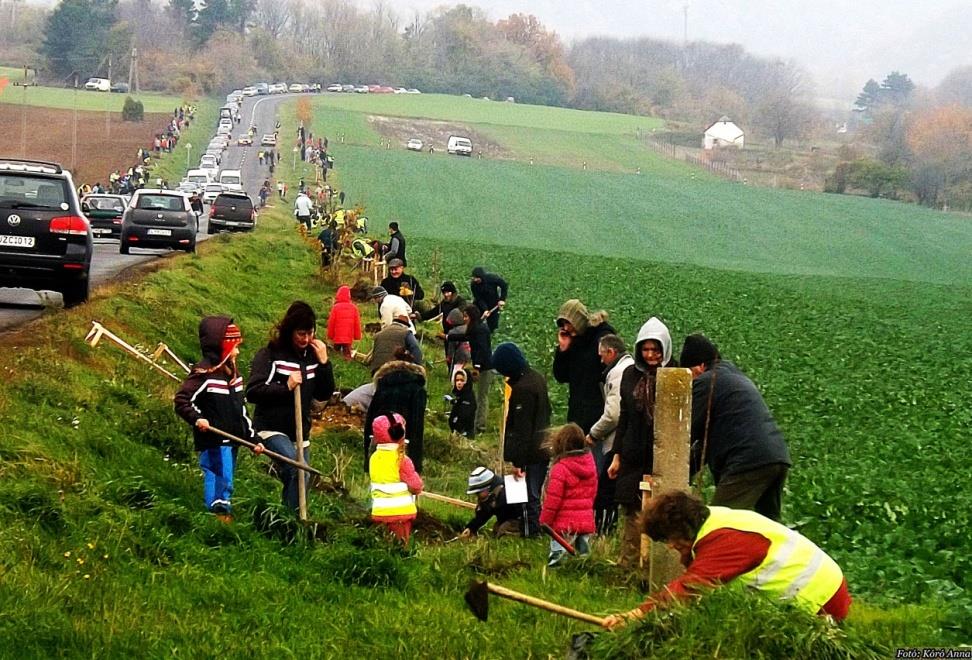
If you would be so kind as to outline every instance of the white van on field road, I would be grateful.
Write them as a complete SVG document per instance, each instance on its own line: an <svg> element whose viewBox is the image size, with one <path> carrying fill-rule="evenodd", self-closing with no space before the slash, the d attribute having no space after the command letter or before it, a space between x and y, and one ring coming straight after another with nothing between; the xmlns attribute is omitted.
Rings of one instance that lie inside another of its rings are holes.
<svg viewBox="0 0 972 660"><path fill-rule="evenodd" d="M447 151L449 154L471 156L472 154L472 143L468 138L460 136L450 136L447 145Z"/></svg>
<svg viewBox="0 0 972 660"><path fill-rule="evenodd" d="M85 90L108 92L111 90L111 84L109 79L93 77L87 80L84 86Z"/></svg>

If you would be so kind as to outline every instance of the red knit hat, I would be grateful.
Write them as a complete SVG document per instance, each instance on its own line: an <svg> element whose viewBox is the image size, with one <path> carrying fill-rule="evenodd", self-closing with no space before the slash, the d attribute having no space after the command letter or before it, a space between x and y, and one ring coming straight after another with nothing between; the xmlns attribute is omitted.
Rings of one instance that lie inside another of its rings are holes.
<svg viewBox="0 0 972 660"><path fill-rule="evenodd" d="M372 431L375 443L379 444L390 443L397 443L405 437L405 421L403 417L397 413L385 414L377 417L372 424Z"/></svg>
<svg viewBox="0 0 972 660"><path fill-rule="evenodd" d="M238 326L231 322L227 327L222 341L221 354L221 361L225 362L234 348L242 343L242 334Z"/></svg>

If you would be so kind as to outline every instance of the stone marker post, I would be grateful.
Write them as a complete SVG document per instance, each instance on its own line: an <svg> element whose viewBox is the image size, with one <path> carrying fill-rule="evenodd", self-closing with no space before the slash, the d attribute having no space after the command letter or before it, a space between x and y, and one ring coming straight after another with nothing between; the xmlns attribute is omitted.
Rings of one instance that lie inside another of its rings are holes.
<svg viewBox="0 0 972 660"><path fill-rule="evenodd" d="M654 423L654 444L652 490L655 496L670 490L689 490L689 465L692 403L692 377L690 369L676 368L662 368L658 370ZM678 554L663 544L653 543L650 547L649 583L653 592L684 572Z"/></svg>

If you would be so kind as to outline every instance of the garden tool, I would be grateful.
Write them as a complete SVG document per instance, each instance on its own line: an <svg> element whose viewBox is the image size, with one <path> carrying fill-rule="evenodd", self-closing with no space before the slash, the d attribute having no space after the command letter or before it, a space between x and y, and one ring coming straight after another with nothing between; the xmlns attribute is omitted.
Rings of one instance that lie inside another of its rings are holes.
<svg viewBox="0 0 972 660"><path fill-rule="evenodd" d="M489 603L488 594L492 593L498 596L526 604L540 609L595 625L602 626L603 618L566 607L521 593L487 582L474 580L465 594L465 599L472 613L481 621L487 621L488 617Z"/></svg>

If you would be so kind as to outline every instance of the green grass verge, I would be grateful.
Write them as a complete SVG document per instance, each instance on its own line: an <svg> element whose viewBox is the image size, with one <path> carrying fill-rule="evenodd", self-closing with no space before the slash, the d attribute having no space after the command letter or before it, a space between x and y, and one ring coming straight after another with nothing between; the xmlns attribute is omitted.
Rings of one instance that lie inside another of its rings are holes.
<svg viewBox="0 0 972 660"><path fill-rule="evenodd" d="M50 87L40 85L26 88L26 105L62 109L74 109L76 102L78 110L121 112L127 94L97 92L79 89L76 94L73 88ZM185 101L181 97L152 92L144 92L134 97L142 102L146 113L170 113ZM0 94L0 103L19 105L24 103L24 90L12 84L23 80L23 70L0 67L0 77L9 77L10 83Z"/></svg>

